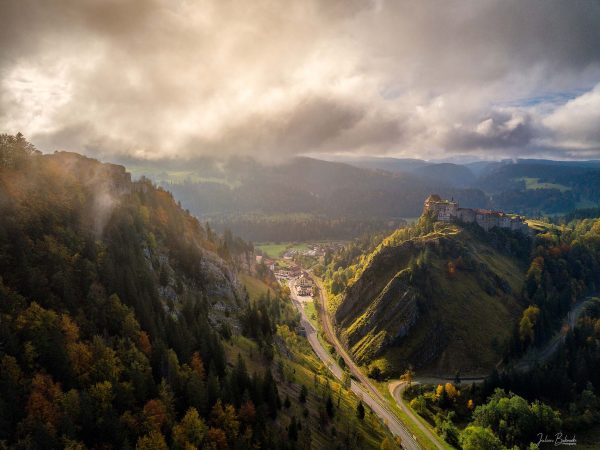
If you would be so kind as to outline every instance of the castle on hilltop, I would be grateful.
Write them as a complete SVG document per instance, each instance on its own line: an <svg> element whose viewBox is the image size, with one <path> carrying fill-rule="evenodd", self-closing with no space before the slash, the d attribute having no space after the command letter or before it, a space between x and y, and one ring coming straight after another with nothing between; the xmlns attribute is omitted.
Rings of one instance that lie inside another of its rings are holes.
<svg viewBox="0 0 600 450"><path fill-rule="evenodd" d="M482 209L460 208L457 201L452 200L442 199L438 194L432 194L425 200L423 213L428 213L433 215L437 220L447 222L455 220L467 223L476 223L482 227L486 232L495 227L506 228L516 231L528 234L532 231L520 215L507 214L499 211L494 211Z"/></svg>

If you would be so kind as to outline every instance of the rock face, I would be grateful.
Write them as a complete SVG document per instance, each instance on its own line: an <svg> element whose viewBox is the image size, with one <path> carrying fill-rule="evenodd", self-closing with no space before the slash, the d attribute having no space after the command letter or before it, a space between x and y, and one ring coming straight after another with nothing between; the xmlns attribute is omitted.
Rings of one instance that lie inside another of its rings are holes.
<svg viewBox="0 0 600 450"><path fill-rule="evenodd" d="M335 315L336 322L343 326L346 320L356 313L364 304L367 299L372 299L384 289L391 278L397 274L399 270L407 265L413 253L417 251L418 244L413 241L408 241L399 246L389 247L384 247L376 254L371 262L365 269L361 277L352 285L347 290L343 301L339 306Z"/></svg>
<svg viewBox="0 0 600 450"><path fill-rule="evenodd" d="M229 306L236 302L240 295L238 291L239 285L236 274L225 264L223 260L213 253L205 252L201 264L202 270L206 277L206 283L207 295L213 298L225 301Z"/></svg>
<svg viewBox="0 0 600 450"><path fill-rule="evenodd" d="M338 332L359 363L368 365L374 360L384 358L391 374L400 372L409 365L437 374L453 374L457 369L466 374L490 369L500 357L497 344L509 338L512 325L517 319L522 308L515 294L521 290L523 268L509 255L501 253L482 240L454 225L447 225L449 231L409 239L393 245L379 247L370 257L370 261L357 278L346 290L334 316Z"/></svg>
<svg viewBox="0 0 600 450"><path fill-rule="evenodd" d="M195 219L178 207L170 194L159 188L154 187L148 179L133 182L130 175L122 165L103 163L73 152L56 152L42 157L50 173L60 176L69 186L82 192L83 201L81 207L85 225L91 227L99 241L104 238L104 231L114 212L121 208L141 208L146 212L143 221L143 234L152 234L154 242L151 246L146 240L141 242L141 252L148 268L156 280L162 277L162 283L157 283L157 294L164 311L176 320L183 304L190 295L201 295L210 301L209 319L212 323L231 322L230 313L239 308L239 303L242 296L234 265L226 262L211 249L211 243L204 242L204 233ZM188 265L194 265L195 259L199 271L195 280L181 275L182 271L177 269L178 262L172 254L176 246L187 247L190 253ZM247 255L235 256L246 263L239 269L249 270L247 262L252 257ZM168 232L169 226L178 228L178 235ZM156 242L155 235L163 235L162 242Z"/></svg>
<svg viewBox="0 0 600 450"><path fill-rule="evenodd" d="M407 265L411 254L417 247L414 242L407 242L401 246L384 248L373 260L356 283L349 288L335 316L336 322L343 329L352 327L352 332L344 334L349 346L358 348L363 360L377 356L383 348L400 338L406 336L419 318L418 300L420 295L410 284L410 272L402 268ZM356 315L361 317L355 322ZM365 309L365 300L369 303Z"/></svg>

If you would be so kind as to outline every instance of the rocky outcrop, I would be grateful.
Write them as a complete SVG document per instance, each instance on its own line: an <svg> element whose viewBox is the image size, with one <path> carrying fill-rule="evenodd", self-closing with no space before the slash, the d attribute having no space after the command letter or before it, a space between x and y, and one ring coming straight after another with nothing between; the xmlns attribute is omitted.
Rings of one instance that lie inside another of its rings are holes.
<svg viewBox="0 0 600 450"><path fill-rule="evenodd" d="M518 297L522 284L522 270L517 259L506 253L496 251L488 241L454 225L447 225L448 228L405 240L398 244L380 247L367 257L370 262L361 270L352 284L346 288L335 314L336 324L340 336L359 364L369 365L375 359L384 359L389 370L388 375L398 374L410 364L415 368L451 374L458 369L465 373L490 369L497 362L499 355L493 340L502 342L508 339L514 322L519 316L521 308Z"/></svg>
<svg viewBox="0 0 600 450"><path fill-rule="evenodd" d="M383 247L375 256L371 262L365 269L361 277L351 286L347 290L342 302L339 306L335 314L336 323L343 327L347 325L349 320L353 320L360 311L375 298L379 296L387 286L389 282L399 271L407 266L413 254L418 251L422 247L420 243L412 241L407 241L398 246Z"/></svg>

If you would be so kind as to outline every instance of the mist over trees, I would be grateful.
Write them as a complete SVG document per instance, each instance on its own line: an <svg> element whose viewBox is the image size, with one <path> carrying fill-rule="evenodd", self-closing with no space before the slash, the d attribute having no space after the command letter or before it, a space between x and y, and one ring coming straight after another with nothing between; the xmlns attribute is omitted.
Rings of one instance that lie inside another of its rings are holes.
<svg viewBox="0 0 600 450"><path fill-rule="evenodd" d="M224 302L233 314L248 302L232 281L229 266L252 248L229 233L221 237L202 227L197 220L178 207L171 195L144 180L132 184L116 166L105 165L76 155L40 155L22 136L0 136L0 274L0 342L0 439L12 446L55 448L107 445L124 448L208 447L225 448L252 448L256 445L277 446L278 438L267 424L277 417L280 406L276 382L269 369L251 374L240 357L234 367L228 367L223 334L229 323L227 317L216 318L211 311L211 299ZM111 194L111 206L99 235L95 225L95 195ZM272 299L259 336L270 348L278 299ZM84 172L97 174L98 181L111 187L107 192L79 177Z"/></svg>

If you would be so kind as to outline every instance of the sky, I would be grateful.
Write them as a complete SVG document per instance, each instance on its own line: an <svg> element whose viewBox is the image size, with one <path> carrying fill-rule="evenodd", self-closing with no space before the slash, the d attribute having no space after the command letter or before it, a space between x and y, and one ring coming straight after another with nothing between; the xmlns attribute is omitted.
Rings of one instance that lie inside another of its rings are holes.
<svg viewBox="0 0 600 450"><path fill-rule="evenodd" d="M493 159L509 157L546 157L560 159L600 159L600 1L507 0L437 1L333 0L239 0L0 0L0 132L21 132L42 151L71 150L106 159L124 157L150 159L243 155L275 160L302 154L382 155L428 159L462 157Z"/></svg>

